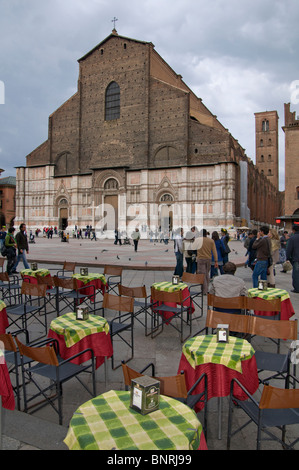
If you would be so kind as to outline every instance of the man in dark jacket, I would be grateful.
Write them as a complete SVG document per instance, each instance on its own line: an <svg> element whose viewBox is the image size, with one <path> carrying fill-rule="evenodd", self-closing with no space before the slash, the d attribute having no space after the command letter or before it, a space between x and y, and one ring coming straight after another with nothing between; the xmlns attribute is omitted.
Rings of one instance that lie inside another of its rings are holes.
<svg viewBox="0 0 299 470"><path fill-rule="evenodd" d="M24 269L29 269L29 265L26 258L26 252L29 253L29 249L26 231L26 224L22 223L19 229L20 231L17 233L16 238L18 253L17 259L12 271L13 273L17 273L16 269L20 260L22 260L24 265Z"/></svg>
<svg viewBox="0 0 299 470"><path fill-rule="evenodd" d="M288 241L287 246L286 253L286 257L291 263L293 268L292 273L292 280L293 288L292 292L299 293L299 226L294 224L293 229L293 234Z"/></svg>

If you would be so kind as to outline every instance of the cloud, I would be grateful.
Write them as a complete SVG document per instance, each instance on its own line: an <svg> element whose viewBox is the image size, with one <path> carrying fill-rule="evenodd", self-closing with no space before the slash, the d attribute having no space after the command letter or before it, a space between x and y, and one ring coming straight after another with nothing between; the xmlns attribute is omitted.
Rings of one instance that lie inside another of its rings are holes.
<svg viewBox="0 0 299 470"><path fill-rule="evenodd" d="M0 80L5 86L5 104L0 106L0 144L2 149L0 166L6 168L5 175L15 175L15 166L25 165L25 156L48 137L48 116L76 91L79 67L77 60L108 36L113 28L113 18L117 17L116 28L121 35L152 42L157 51L176 72L182 75L185 82L203 101L208 108L244 147L249 157L255 160L254 112L277 109L280 119L280 128L284 122L283 103L291 100L291 82L299 79L297 50L299 32L297 22L299 11L299 3L292 0L242 0L212 0L208 2L200 0L112 0L1 0L0 33ZM280 134L281 183L283 185L284 137ZM292 110L299 113L299 104L292 104Z"/></svg>

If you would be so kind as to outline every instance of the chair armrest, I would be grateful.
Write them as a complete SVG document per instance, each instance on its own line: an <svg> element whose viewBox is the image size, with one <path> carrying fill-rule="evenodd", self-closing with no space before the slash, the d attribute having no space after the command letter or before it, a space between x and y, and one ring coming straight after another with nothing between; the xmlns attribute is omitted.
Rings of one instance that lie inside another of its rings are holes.
<svg viewBox="0 0 299 470"><path fill-rule="evenodd" d="M71 357L68 358L60 362L58 367L60 367L65 364L71 361L87 352L91 352L92 360L93 362L94 360L94 353L92 349L90 348L88 348L84 350L80 352L79 352Z"/></svg>
<svg viewBox="0 0 299 470"><path fill-rule="evenodd" d="M259 407L259 405L258 403L248 391L235 377L233 380L232 378L230 389L230 397L237 400L234 396L233 391L235 382L236 383L237 383L239 387L240 387L250 400L251 401L258 407Z"/></svg>
<svg viewBox="0 0 299 470"><path fill-rule="evenodd" d="M123 314L121 314L115 317L111 320L110 319L110 323L122 323L124 322L126 318L130 317L131 322L133 325L133 313L131 312L127 312ZM122 321L119 320L123 319L122 320Z"/></svg>
<svg viewBox="0 0 299 470"><path fill-rule="evenodd" d="M145 372L147 369L151 368L152 371L151 376L151 377L155 377L155 367L154 363L149 363L148 365L143 368L140 372L141 374Z"/></svg>

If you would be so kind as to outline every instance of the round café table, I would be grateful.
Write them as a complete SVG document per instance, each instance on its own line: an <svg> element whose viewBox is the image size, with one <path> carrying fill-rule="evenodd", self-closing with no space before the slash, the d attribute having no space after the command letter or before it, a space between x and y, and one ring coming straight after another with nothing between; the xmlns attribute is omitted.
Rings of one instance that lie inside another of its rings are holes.
<svg viewBox="0 0 299 470"><path fill-rule="evenodd" d="M2 416L2 408L11 410L15 410L15 401L13 389L10 378L4 355L4 351L0 347L0 450L2 447L2 427L3 429L2 421L3 417Z"/></svg>
<svg viewBox="0 0 299 470"><path fill-rule="evenodd" d="M100 290L103 296L108 288L108 284L105 275L100 273L90 273L86 275L83 275L76 273L71 276L77 280L78 288L80 288L80 294L82 294L90 297L91 300L94 301L94 290L91 286L95 286L95 291Z"/></svg>
<svg viewBox="0 0 299 470"><path fill-rule="evenodd" d="M280 320L289 320L295 313L293 306L291 302L289 293L285 289L272 288L268 288L264 291L257 288L248 289L248 296L253 298L257 297L266 300L281 299L281 305ZM254 311L255 315L268 316L273 316L275 312L267 311Z"/></svg>
<svg viewBox="0 0 299 470"><path fill-rule="evenodd" d="M96 361L96 368L103 364L106 358L111 358L113 351L109 329L109 325L106 319L100 316L89 314L88 320L76 320L76 313L70 312L56 318L51 322L48 337L52 338L57 340L59 345L59 354L63 359L67 359L88 348L93 350ZM89 351L73 360L77 364L87 361L92 357Z"/></svg>
<svg viewBox="0 0 299 470"><path fill-rule="evenodd" d="M159 291L170 292L174 292L180 290L182 291L183 305L185 307L190 307L190 311L192 314L195 310L193 303L191 299L188 285L184 283L174 284L172 282L164 281L163 282L159 282L152 284L153 288ZM164 311L160 313L162 313L163 319L170 321L174 314L169 311ZM164 303L169 306L177 307L177 305L170 302ZM157 309L158 311L158 306Z"/></svg>
<svg viewBox="0 0 299 470"><path fill-rule="evenodd" d="M6 303L0 300L0 334L4 334L6 332L6 328L8 328L9 324L9 323L6 311Z"/></svg>
<svg viewBox="0 0 299 470"><path fill-rule="evenodd" d="M68 432L64 441L70 450L174 450L206 450L207 448L202 426L193 410L177 400L164 396L160 396L159 410L143 415L130 407L130 392L111 390L90 400L79 407L75 412L70 422Z"/></svg>
<svg viewBox="0 0 299 470"><path fill-rule="evenodd" d="M237 378L240 382L251 394L255 393L259 386L258 373L256 361L254 354L255 352L250 343L243 339L231 336L228 343L218 343L216 335L200 335L191 338L184 343L178 370L178 374L183 370L185 374L187 389L190 389L203 372L207 374L208 386L208 400L214 397L218 397L219 415L219 439L221 439L221 398L230 395L230 387L232 379ZM240 387L236 387L236 396L241 400L246 400L247 396ZM195 394L203 392L203 383L200 383L193 392ZM195 409L196 413L202 409L203 404L198 403Z"/></svg>

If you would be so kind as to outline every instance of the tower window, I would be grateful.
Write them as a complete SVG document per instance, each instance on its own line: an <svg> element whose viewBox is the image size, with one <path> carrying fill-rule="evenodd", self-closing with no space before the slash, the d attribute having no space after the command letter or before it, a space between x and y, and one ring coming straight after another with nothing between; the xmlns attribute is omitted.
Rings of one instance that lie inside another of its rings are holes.
<svg viewBox="0 0 299 470"><path fill-rule="evenodd" d="M262 123L262 131L269 131L269 122L268 120L264 120Z"/></svg>
<svg viewBox="0 0 299 470"><path fill-rule="evenodd" d="M111 82L108 86L106 90L105 99L105 120L111 120L118 119L120 116L120 90L119 85L115 82Z"/></svg>

